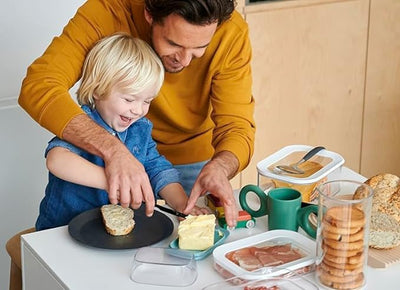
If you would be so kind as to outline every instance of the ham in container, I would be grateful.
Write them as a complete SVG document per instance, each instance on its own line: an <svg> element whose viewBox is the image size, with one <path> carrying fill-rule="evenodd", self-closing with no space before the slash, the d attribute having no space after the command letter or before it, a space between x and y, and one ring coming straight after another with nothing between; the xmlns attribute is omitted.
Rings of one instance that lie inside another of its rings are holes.
<svg viewBox="0 0 400 290"><path fill-rule="evenodd" d="M228 259L242 268L248 271L253 271L259 269L263 267L274 267L282 265L302 258L306 255L298 248L292 246L292 244L288 243L287 244L277 245L269 245L260 247L254 246L244 248L233 251L226 254L226 258Z"/></svg>
<svg viewBox="0 0 400 290"><path fill-rule="evenodd" d="M230 283L238 285L245 281L252 281L266 279L273 277L288 277L287 275L295 274L300 275L308 273L315 269L315 258L316 246L315 241L297 232L286 230L273 230L251 236L218 246L213 250L214 267L219 274L226 279L230 279Z"/></svg>

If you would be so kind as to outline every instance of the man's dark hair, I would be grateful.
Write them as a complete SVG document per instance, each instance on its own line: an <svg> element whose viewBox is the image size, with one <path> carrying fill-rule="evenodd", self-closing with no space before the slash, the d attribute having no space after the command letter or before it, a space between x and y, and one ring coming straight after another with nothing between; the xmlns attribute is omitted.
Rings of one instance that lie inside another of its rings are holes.
<svg viewBox="0 0 400 290"><path fill-rule="evenodd" d="M171 14L179 15L188 22L195 25L208 25L217 22L218 25L230 18L231 15L235 8L235 0L145 0L146 9L152 17L155 23L162 23L164 19Z"/></svg>

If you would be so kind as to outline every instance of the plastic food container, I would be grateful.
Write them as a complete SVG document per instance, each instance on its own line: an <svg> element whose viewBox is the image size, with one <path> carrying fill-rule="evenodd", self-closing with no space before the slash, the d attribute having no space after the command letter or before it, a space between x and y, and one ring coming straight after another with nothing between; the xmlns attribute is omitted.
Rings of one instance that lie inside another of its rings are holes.
<svg viewBox="0 0 400 290"><path fill-rule="evenodd" d="M203 290L266 290L270 289L277 290L315 290L319 289L317 285L314 282L310 281L310 277L299 276L293 272L289 272L285 277L272 277L264 279L249 281L245 281L241 280L235 283L239 277L234 277L223 281L210 284L201 289Z"/></svg>
<svg viewBox="0 0 400 290"><path fill-rule="evenodd" d="M314 241L296 232L287 230L272 230L267 232L242 239L222 245L216 248L213 253L214 263L214 267L219 274L225 278L231 278L236 277L237 279L233 280L236 284L248 281L284 276L290 271L299 274L304 274L312 272L315 268L314 262L315 262L316 245Z"/></svg>
<svg viewBox="0 0 400 290"><path fill-rule="evenodd" d="M135 254L130 276L131 280L138 283L162 286L168 286L181 287L188 286L194 283L197 278L197 266L193 254L188 252L183 256L180 250L168 248L145 247L139 249Z"/></svg>
<svg viewBox="0 0 400 290"><path fill-rule="evenodd" d="M303 163L301 168L305 170L304 174L277 173L274 169L276 165L287 165L298 162L307 152L313 148L313 146L305 145L291 145L283 148L261 161L257 165L258 176L257 185L265 191L275 187L288 187L296 189L302 193L302 202L315 202L317 197L313 195L314 188L319 184L327 180L327 175L336 171L340 172L341 167L344 163L344 160L342 156L334 152L324 149L319 152L309 160Z"/></svg>
<svg viewBox="0 0 400 290"><path fill-rule="evenodd" d="M201 260L209 256L216 247L222 244L229 235L230 234L228 230L226 229L220 228L216 228L214 234L214 245L204 250L183 250L179 249L179 239L177 238L174 240L169 244L170 248L177 249L177 251L174 255L188 255L186 254L193 255L194 260Z"/></svg>

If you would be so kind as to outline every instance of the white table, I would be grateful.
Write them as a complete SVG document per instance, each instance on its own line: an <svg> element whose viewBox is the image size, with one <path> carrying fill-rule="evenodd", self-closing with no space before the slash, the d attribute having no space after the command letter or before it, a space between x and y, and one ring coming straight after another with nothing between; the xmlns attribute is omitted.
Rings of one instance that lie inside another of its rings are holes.
<svg viewBox="0 0 400 290"><path fill-rule="evenodd" d="M70 237L67 226L42 231L23 235L21 240L22 246L22 269L24 290L35 290L80 289L87 290L94 289L98 290L105 289L152 289L156 290L165 289L176 289L180 287L172 287L138 284L131 281L129 277L132 260L136 250L108 250L89 247L77 242ZM400 288L399 284L400 264L396 264L384 269L367 268L367 284L366 289L383 289L387 290ZM180 289L194 289L198 290L213 282L224 280L213 268L213 257L211 255L205 259L197 262L198 277L194 284ZM237 229L231 232L225 243L264 232L266 228L266 217L257 218L256 228L250 229ZM364 181L363 177L343 166L340 178ZM170 217L174 222L174 232L170 237L154 246L167 246L176 236L177 221L175 217ZM314 276L310 273L307 277L313 280ZM332 179L339 177L333 175Z"/></svg>

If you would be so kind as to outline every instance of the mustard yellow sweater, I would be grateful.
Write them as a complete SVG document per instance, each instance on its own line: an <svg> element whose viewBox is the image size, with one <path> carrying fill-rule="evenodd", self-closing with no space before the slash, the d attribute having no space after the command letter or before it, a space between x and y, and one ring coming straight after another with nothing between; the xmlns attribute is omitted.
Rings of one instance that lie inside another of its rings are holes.
<svg viewBox="0 0 400 290"><path fill-rule="evenodd" d="M254 105L251 89L252 84L250 63L251 59L251 47L248 35L248 25L236 11L230 20L221 25L217 30L204 56L191 62L190 66L177 74L166 73L164 84L158 97L152 102L148 116L154 125L153 137L158 144L159 151L175 164L183 164L207 160L216 152L227 150L236 155L240 163L240 170L247 166L253 153L255 128L253 117ZM69 89L80 79L82 65L87 52L97 40L112 33L122 31L127 32L150 43L150 28L144 17L144 7L142 1L134 0L88 0L68 23L59 37L55 37L43 55L32 63L23 82L19 99L19 103L38 123L58 136L62 136L63 130L70 120L82 112L69 93Z"/></svg>

